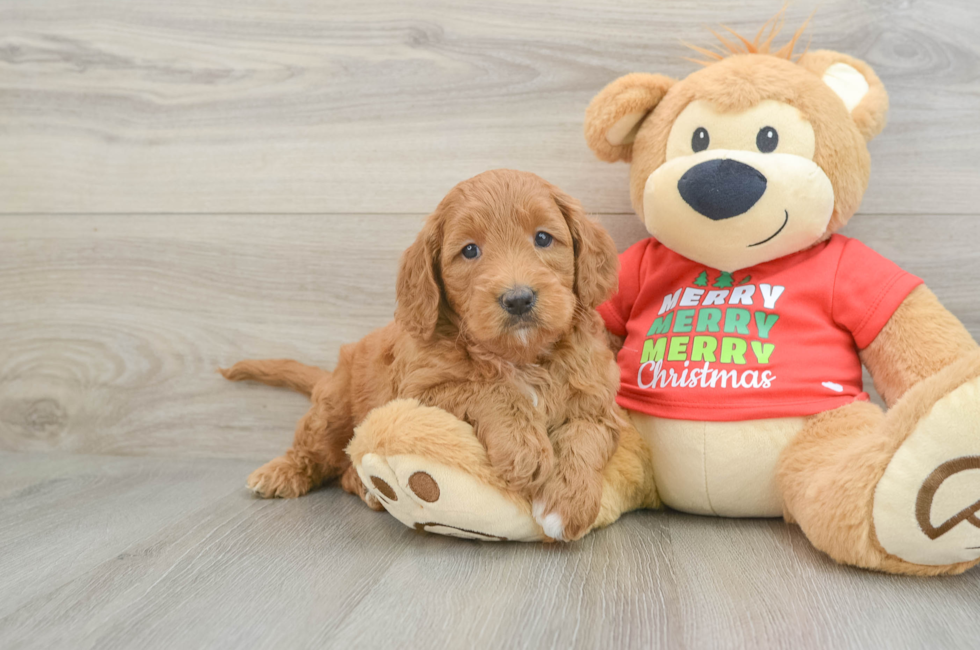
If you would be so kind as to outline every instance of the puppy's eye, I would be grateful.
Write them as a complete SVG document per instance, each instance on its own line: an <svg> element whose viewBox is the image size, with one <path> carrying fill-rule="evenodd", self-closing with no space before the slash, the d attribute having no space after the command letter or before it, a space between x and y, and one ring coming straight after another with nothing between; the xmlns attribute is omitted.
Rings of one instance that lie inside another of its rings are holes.
<svg viewBox="0 0 980 650"><path fill-rule="evenodd" d="M462 250L461 253L464 258L469 259L473 259L477 258L480 254L480 248L475 244L470 244L466 245Z"/></svg>
<svg viewBox="0 0 980 650"><path fill-rule="evenodd" d="M761 153L769 153L773 151L777 148L779 139L777 131L773 127L765 126L758 132L756 140L757 147Z"/></svg>
<svg viewBox="0 0 980 650"><path fill-rule="evenodd" d="M693 134L691 144L692 148L695 153L703 151L707 149L709 145L710 139L708 132L704 127L698 127Z"/></svg>
<svg viewBox="0 0 980 650"><path fill-rule="evenodd" d="M553 236L548 233L544 231L538 231L535 236L534 242L537 247L544 248L548 247L552 244L553 240Z"/></svg>

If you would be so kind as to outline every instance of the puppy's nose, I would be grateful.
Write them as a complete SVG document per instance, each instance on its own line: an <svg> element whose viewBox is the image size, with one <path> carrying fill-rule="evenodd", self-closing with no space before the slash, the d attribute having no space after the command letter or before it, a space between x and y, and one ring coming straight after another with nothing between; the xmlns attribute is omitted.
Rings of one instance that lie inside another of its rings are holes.
<svg viewBox="0 0 980 650"><path fill-rule="evenodd" d="M507 291L499 297L499 301L504 310L510 314L516 316L523 315L532 309L536 301L536 293L529 287L521 285L513 288Z"/></svg>
<svg viewBox="0 0 980 650"><path fill-rule="evenodd" d="M695 211L714 221L728 219L745 213L760 199L766 190L767 180L764 175L752 166L730 159L714 159L697 164L684 173L678 182L678 189L681 196Z"/></svg>

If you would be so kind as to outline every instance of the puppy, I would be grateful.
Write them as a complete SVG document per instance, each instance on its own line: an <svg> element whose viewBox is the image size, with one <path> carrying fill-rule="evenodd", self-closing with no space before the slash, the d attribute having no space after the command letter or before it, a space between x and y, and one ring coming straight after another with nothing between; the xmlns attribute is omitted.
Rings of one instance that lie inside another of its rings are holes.
<svg viewBox="0 0 980 650"><path fill-rule="evenodd" d="M285 454L253 472L247 485L262 497L296 497L337 476L346 490L360 495L371 507L382 509L362 484L344 451L358 423L373 409L395 398L416 398L426 405L437 406L472 424L494 467L511 488L533 500L537 521L556 515L563 524L562 540L577 539L586 533L599 512L603 467L616 449L619 431L625 424L613 403L620 379L596 307L616 287L618 263L615 245L605 230L588 219L577 201L532 173L495 169L460 183L442 200L400 262L394 322L343 348L332 374L291 361L243 361L223 373L230 380L251 379L292 388L311 395L312 407L298 424L293 445Z"/></svg>

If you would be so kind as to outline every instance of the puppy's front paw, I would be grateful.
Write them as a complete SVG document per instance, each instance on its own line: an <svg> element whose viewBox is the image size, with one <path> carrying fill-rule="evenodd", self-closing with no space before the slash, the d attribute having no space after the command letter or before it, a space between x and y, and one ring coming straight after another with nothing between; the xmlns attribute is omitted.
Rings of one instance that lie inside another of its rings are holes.
<svg viewBox="0 0 980 650"><path fill-rule="evenodd" d="M304 495L312 489L313 481L306 470L284 457L280 457L269 462L253 472L247 479L247 487L260 497L267 498L279 497L286 498L294 498Z"/></svg>
<svg viewBox="0 0 980 650"><path fill-rule="evenodd" d="M528 494L532 493L551 475L554 464L554 452L546 438L543 444L531 438L518 442L513 440L511 444L492 445L487 449L490 462L511 489Z"/></svg>
<svg viewBox="0 0 980 650"><path fill-rule="evenodd" d="M592 480L570 481L566 476L555 476L545 484L534 500L532 514L547 536L557 541L571 541L579 539L589 531L598 516L601 502L601 479L595 476Z"/></svg>

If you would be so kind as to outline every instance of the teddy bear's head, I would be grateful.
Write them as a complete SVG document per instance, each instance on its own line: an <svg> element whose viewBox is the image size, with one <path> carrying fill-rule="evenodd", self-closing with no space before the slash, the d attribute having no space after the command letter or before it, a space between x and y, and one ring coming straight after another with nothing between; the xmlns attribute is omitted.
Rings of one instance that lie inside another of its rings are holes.
<svg viewBox="0 0 980 650"><path fill-rule="evenodd" d="M883 85L867 63L832 51L807 52L794 61L791 54L802 27L788 44L773 52L769 49L777 28L774 20L764 41L764 27L752 42L733 33L738 42L719 36L726 53L694 48L712 58L702 69L679 81L657 74L632 73L613 81L594 98L586 113L585 132L589 146L602 160L631 162L631 203L651 234L663 244L685 257L721 270L732 271L775 259L811 246L843 226L858 208L869 178L870 159L866 143L884 127L888 101Z"/></svg>

